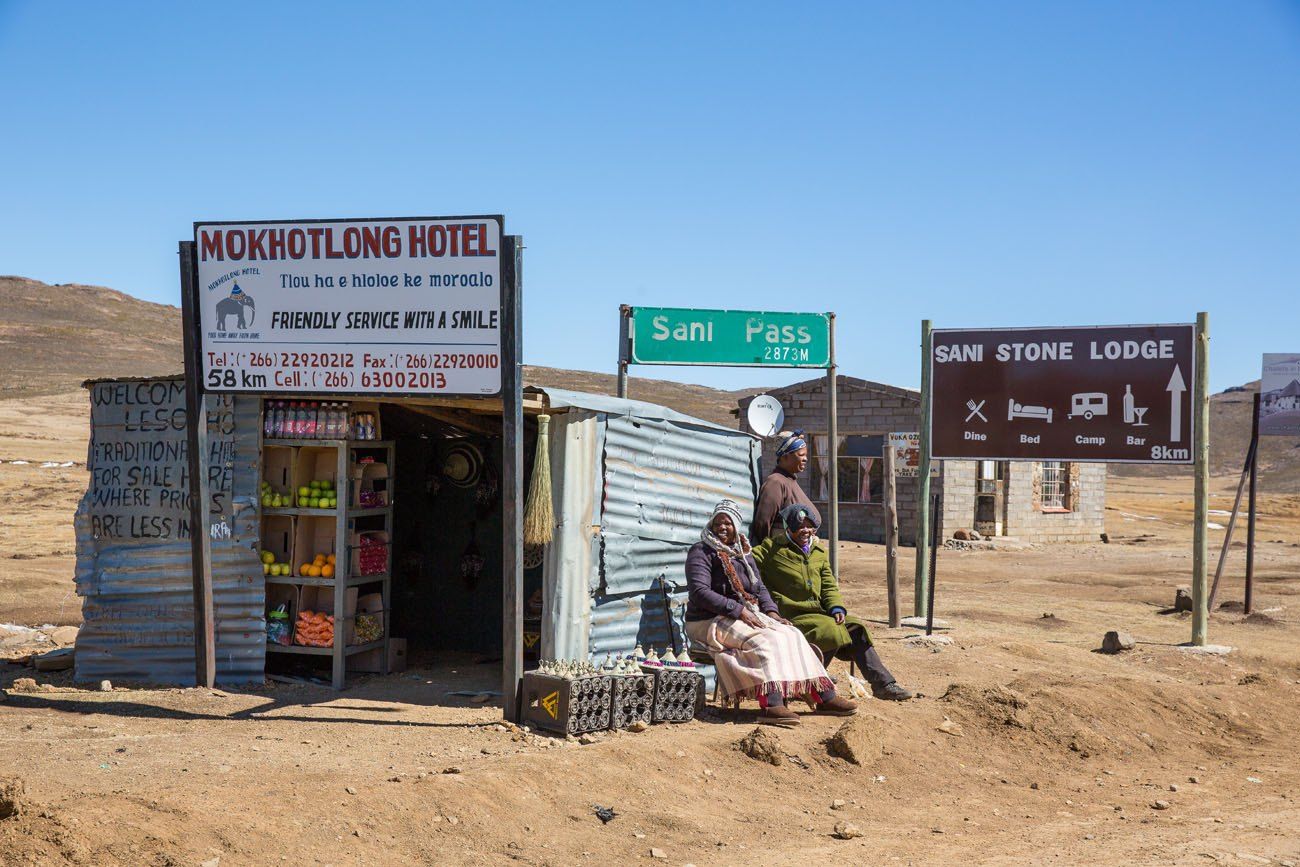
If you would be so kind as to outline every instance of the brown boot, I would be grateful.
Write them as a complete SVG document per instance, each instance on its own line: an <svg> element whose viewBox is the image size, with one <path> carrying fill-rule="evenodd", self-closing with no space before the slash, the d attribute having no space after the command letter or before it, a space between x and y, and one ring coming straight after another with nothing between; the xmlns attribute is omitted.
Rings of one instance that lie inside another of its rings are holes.
<svg viewBox="0 0 1300 867"><path fill-rule="evenodd" d="M856 702L838 695L828 701L820 703L817 708L816 712L820 714L839 716L851 716L856 714L858 710L858 706Z"/></svg>
<svg viewBox="0 0 1300 867"><path fill-rule="evenodd" d="M800 717L786 706L780 706L770 706L762 710L758 718L758 723L782 727L792 728L800 725Z"/></svg>

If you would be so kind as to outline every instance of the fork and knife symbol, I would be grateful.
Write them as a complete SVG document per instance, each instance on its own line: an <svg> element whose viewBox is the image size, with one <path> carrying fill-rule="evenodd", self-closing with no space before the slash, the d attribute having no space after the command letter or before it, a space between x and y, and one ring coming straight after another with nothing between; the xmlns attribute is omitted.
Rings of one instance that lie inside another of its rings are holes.
<svg viewBox="0 0 1300 867"><path fill-rule="evenodd" d="M987 423L987 418L980 412L987 401L981 401L977 404L973 399L967 401L965 406L972 411L966 417L965 421L969 422L973 417L977 416L983 421Z"/></svg>

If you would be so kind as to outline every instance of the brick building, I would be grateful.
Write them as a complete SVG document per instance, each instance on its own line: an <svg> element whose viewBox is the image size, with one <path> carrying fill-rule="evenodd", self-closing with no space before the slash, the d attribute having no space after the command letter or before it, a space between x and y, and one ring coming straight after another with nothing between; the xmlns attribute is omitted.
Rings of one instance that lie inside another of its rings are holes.
<svg viewBox="0 0 1300 867"><path fill-rule="evenodd" d="M958 529L975 529L988 536L1009 536L1029 542L1095 541L1104 530L1105 464L1048 462L943 461L930 489L941 498L939 530L944 539ZM844 540L879 542L884 540L882 450L889 433L920 430L920 401L918 392L846 376L838 376L838 401L840 536ZM765 392L779 400L785 409L785 430L804 429L811 439L809 467L798 481L826 515L827 496L827 391L824 377ZM897 478L897 498L901 542L915 544L918 478ZM763 474L775 467L775 440L764 443ZM745 414L752 396L739 399L738 421L745 428Z"/></svg>

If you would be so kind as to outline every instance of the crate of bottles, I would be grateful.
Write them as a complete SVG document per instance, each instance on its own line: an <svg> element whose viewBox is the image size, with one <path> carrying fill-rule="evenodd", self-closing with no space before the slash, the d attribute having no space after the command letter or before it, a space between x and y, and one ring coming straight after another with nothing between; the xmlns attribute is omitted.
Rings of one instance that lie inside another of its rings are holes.
<svg viewBox="0 0 1300 867"><path fill-rule="evenodd" d="M703 704L704 690L704 678L697 672L690 669L677 669L665 668L656 672L654 677L653 722L686 722L694 719L697 709Z"/></svg>
<svg viewBox="0 0 1300 867"><path fill-rule="evenodd" d="M527 722L540 728L566 735L576 735L610 728L612 683L616 678L600 674L572 677L529 671L524 674L523 683L524 714Z"/></svg>
<svg viewBox="0 0 1300 867"><path fill-rule="evenodd" d="M655 674L644 674L615 676L613 686L611 728L618 729L626 728L639 720L648 724L652 722Z"/></svg>

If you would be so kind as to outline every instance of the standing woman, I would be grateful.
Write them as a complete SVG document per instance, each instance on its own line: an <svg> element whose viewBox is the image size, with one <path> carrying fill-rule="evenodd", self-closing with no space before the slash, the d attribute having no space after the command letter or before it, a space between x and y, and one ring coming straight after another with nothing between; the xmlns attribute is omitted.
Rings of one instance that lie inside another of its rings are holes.
<svg viewBox="0 0 1300 867"><path fill-rule="evenodd" d="M782 509L794 504L802 505L815 517L817 524L821 522L820 514L812 502L799 485L796 476L807 467L809 456L808 439L802 430L778 434L779 440L776 456L776 469L764 479L760 488L749 537L756 545L761 543L780 527L779 515Z"/></svg>
<svg viewBox="0 0 1300 867"><path fill-rule="evenodd" d="M713 515L687 556L688 600L685 629L691 641L706 648L712 656L723 694L728 698L757 698L762 708L759 722L788 727L799 724L799 717L785 705L788 699L802 697L816 704L816 712L840 716L856 714L856 703L837 696L825 668L800 631L779 615L777 607L762 582L747 538L736 529L743 524L738 504L726 498L715 507Z"/></svg>

